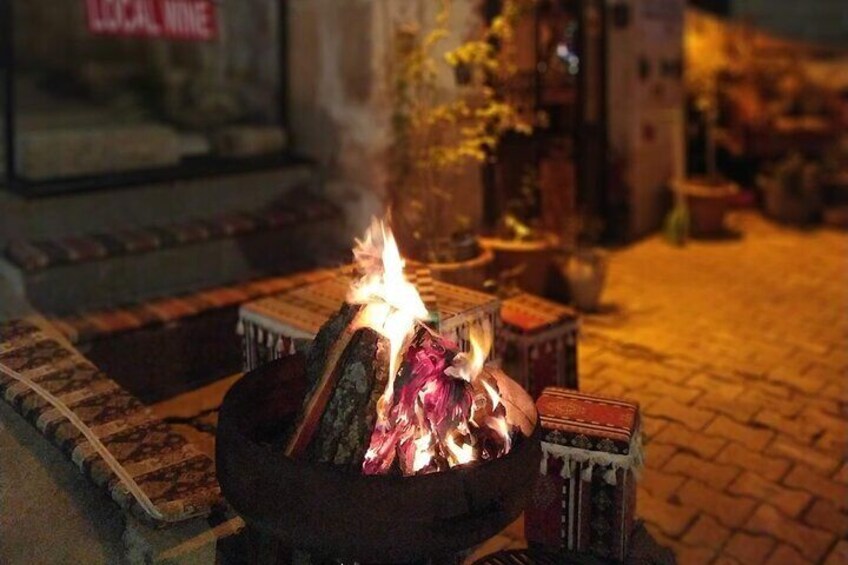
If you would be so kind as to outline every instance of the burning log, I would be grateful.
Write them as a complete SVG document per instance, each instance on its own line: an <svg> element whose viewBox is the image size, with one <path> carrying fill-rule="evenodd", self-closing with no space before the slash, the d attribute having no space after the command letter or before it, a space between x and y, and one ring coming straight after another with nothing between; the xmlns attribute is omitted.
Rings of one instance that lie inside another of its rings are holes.
<svg viewBox="0 0 848 565"><path fill-rule="evenodd" d="M314 439L309 447L307 457L311 460L349 467L357 472L361 467L377 415L377 403L384 390L388 376L389 354L387 341L371 329L363 329L356 332L336 370L339 374L334 393L325 410Z"/></svg>
<svg viewBox="0 0 848 565"><path fill-rule="evenodd" d="M506 454L510 450L514 428L508 423L496 381L482 369L491 344L491 328L471 333L472 352L462 353L455 344L424 326L428 312L415 287L404 277L404 265L390 232L376 222L355 251L361 277L351 288L347 303L320 331L309 353L306 371L312 386L287 445L286 455L328 463L369 474L399 473L406 476L442 471L478 460L491 460Z"/></svg>
<svg viewBox="0 0 848 565"><path fill-rule="evenodd" d="M469 382L446 374L457 354L456 346L441 337L434 335L426 328L420 328L405 354L400 373L395 383L394 402L384 422L375 429L363 469L366 474L385 474L390 470L396 459L402 473L408 475L447 469L456 457L449 446L457 446L457 435L467 436L467 426L473 403L473 390Z"/></svg>
<svg viewBox="0 0 848 565"><path fill-rule="evenodd" d="M312 386L305 401L301 416L289 438L286 454L293 457L304 455L309 459L358 469L361 465L376 416L376 406L387 379L389 361L388 344L379 334L367 328L357 329L357 317L362 312L359 306L345 304L320 330L309 352L306 369L307 377Z"/></svg>

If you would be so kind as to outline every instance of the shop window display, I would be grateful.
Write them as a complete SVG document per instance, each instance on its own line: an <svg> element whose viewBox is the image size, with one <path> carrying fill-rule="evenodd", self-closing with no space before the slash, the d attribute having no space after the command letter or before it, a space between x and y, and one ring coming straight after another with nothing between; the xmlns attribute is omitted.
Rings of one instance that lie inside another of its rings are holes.
<svg viewBox="0 0 848 565"><path fill-rule="evenodd" d="M66 181L170 171L175 174L208 173L221 169L258 167L281 159L285 153L282 3L271 0L70 0L58 3L51 0L11 0L2 23L12 40L6 42L7 80L3 102L5 119L11 118L12 153L3 159L9 182L22 185L55 184Z"/></svg>

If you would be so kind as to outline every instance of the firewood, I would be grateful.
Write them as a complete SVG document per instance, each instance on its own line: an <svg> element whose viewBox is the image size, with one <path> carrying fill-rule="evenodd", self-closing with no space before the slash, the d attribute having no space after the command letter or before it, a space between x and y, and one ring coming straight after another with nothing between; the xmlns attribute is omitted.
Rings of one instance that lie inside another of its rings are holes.
<svg viewBox="0 0 848 565"><path fill-rule="evenodd" d="M313 460L348 467L353 471L359 471L374 427L377 413L377 402L385 388L388 377L389 357L389 345L387 340L372 330L363 329L356 332L337 368L340 372L334 392L327 406L308 452L308 457Z"/></svg>
<svg viewBox="0 0 848 565"><path fill-rule="evenodd" d="M314 371L316 367L322 367L318 378L314 380L312 389L307 396L301 415L289 438L285 452L288 457L300 457L312 441L328 402L333 394L339 374L338 364L343 355L355 332L352 323L348 323L327 350L326 355L315 361L315 367L311 368L307 366L307 372ZM343 317L349 315L348 309L342 308L336 317ZM325 338L329 341L331 332L335 334L335 330L329 329ZM314 360L318 354L310 356Z"/></svg>
<svg viewBox="0 0 848 565"><path fill-rule="evenodd" d="M340 309L320 328L308 351L306 363L306 374L308 382L313 386L323 373L331 350L345 330L353 321L361 309L361 306L344 303Z"/></svg>

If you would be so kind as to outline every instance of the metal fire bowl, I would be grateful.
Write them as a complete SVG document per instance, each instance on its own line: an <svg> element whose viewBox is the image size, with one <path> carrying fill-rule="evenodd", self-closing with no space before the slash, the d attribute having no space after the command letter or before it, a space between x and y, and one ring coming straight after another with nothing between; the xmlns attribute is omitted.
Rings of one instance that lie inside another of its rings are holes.
<svg viewBox="0 0 848 565"><path fill-rule="evenodd" d="M216 441L217 474L225 497L250 526L290 547L338 558L377 563L406 562L434 556L442 556L474 546L499 532L521 514L538 473L541 454L538 425L532 400L517 384L501 375L498 380L505 398L509 395L528 417L522 424L526 434L507 455L496 460L439 473L410 477L361 475L340 470L334 466L287 458L279 440L298 412L306 392L303 356L290 356L248 373L229 390L221 406Z"/></svg>

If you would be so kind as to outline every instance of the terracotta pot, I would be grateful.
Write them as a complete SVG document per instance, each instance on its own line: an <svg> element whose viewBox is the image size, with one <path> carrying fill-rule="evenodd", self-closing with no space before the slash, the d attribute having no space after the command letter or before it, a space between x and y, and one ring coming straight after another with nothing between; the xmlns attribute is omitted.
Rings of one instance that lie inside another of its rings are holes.
<svg viewBox="0 0 848 565"><path fill-rule="evenodd" d="M690 219L690 234L695 237L707 237L720 235L726 232L724 220L731 198L738 193L738 187L733 183L725 181L696 178L675 181L672 188L685 197Z"/></svg>
<svg viewBox="0 0 848 565"><path fill-rule="evenodd" d="M564 274L568 282L571 300L578 309L584 311L594 311L598 307L606 280L608 257L606 252L596 249L579 249L569 257L564 266Z"/></svg>
<svg viewBox="0 0 848 565"><path fill-rule="evenodd" d="M494 260L494 255L489 249L482 249L477 257L464 261L436 263L426 263L429 268L434 279L447 283L479 290L483 290L485 283L489 276L490 268Z"/></svg>
<svg viewBox="0 0 848 565"><path fill-rule="evenodd" d="M496 238L480 238L480 245L494 254L493 274L498 274L506 271L522 269L516 281L521 289L533 294L544 295L546 288L553 257L554 245L550 239L542 239L525 241Z"/></svg>

